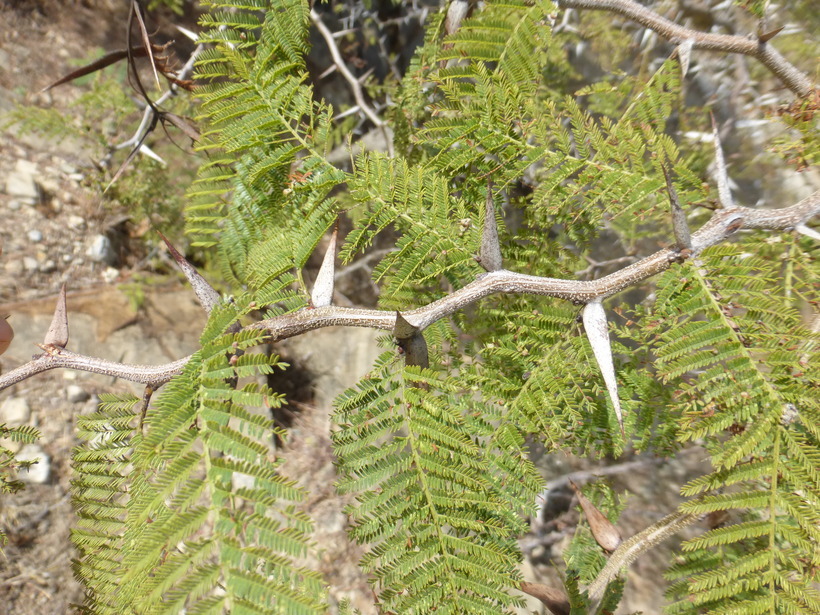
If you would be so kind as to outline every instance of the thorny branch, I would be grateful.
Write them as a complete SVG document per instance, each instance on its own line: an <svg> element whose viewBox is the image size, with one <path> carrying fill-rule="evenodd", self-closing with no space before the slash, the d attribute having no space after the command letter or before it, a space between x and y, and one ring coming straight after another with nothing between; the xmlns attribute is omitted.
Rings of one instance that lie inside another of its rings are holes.
<svg viewBox="0 0 820 615"><path fill-rule="evenodd" d="M655 32L677 46L692 40L692 49L742 54L752 57L761 63L799 97L806 97L814 90L814 84L806 75L789 62L773 47L768 43L769 37L764 34L754 38L728 34L707 33L680 26L632 0L558 0L560 8L586 10L602 10L621 15Z"/></svg>
<svg viewBox="0 0 820 615"><path fill-rule="evenodd" d="M462 288L425 306L401 313L408 323L422 331L437 321L493 294L529 294L550 296L578 303L600 301L667 269L683 257L678 249L666 248L602 278L591 281L557 279L522 274L503 269L483 274ZM779 209L759 209L739 207L718 210L704 226L692 235L692 256L725 240L739 229L787 230L805 226L806 222L820 213L820 190L792 206ZM167 364L154 366L122 364L78 354L58 348L0 376L0 391L38 373L58 368L68 368L97 373L149 385L156 389L182 371L190 356ZM263 330L268 333L268 343L304 334L309 331L331 326L353 326L393 331L396 323L396 311L331 306L303 310L250 324L247 329Z"/></svg>

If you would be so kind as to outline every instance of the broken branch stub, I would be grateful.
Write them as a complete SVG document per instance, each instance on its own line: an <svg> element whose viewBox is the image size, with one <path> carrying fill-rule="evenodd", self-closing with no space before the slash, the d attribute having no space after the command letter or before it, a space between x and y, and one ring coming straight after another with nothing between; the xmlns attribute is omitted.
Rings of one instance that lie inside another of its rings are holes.
<svg viewBox="0 0 820 615"><path fill-rule="evenodd" d="M334 291L335 271L335 256L338 230L336 227L333 232L322 263L316 278L311 295L311 302L314 307L325 307L331 305Z"/></svg>
<svg viewBox="0 0 820 615"><path fill-rule="evenodd" d="M59 295L52 320L43 342L43 346L53 348L58 348L65 349L69 340L69 333L66 304L66 286L63 284Z"/></svg>
<svg viewBox="0 0 820 615"><path fill-rule="evenodd" d="M600 299L588 302L583 311L583 320L584 328L600 370L613 405L622 436L625 435L624 431L622 411L618 395L618 389L608 330L606 315Z"/></svg>

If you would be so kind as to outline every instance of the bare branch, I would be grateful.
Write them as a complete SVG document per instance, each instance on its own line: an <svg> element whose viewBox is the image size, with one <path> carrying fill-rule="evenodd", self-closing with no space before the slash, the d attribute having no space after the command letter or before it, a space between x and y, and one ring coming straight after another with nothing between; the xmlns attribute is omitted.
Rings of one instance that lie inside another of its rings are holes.
<svg viewBox="0 0 820 615"><path fill-rule="evenodd" d="M681 26L663 17L632 0L559 0L559 5L563 8L571 8L585 10L602 10L619 14L652 30L675 45L680 45L692 38L692 49L742 54L755 58L767 68L798 96L805 97L811 93L814 87L812 80L790 63L762 38L750 38L734 35L705 33Z"/></svg>
<svg viewBox="0 0 820 615"><path fill-rule="evenodd" d="M632 564L639 556L675 534L688 525L696 521L698 516L679 512L674 512L622 543L612 554L604 567L596 578L587 589L590 600L593 604L602 598L605 590L609 583L618 577L622 570Z"/></svg>
<svg viewBox="0 0 820 615"><path fill-rule="evenodd" d="M614 273L593 281L568 280L534 276L502 270L484 274L462 288L430 304L401 314L407 323L421 331L432 324L488 296L499 293L545 295L580 303L602 300L669 268L682 257L676 249L663 249ZM694 255L725 240L741 227L746 229L787 230L803 227L808 220L820 213L820 190L790 207L772 210L741 207L718 210L708 222L692 236L692 250ZM92 372L159 387L182 370L189 358L184 358L165 365L153 366L121 364L60 350L52 356L41 355L25 365L0 376L0 391L40 372L62 367ZM328 306L314 309L305 309L248 325L248 329L267 331L267 341L277 341L328 326L354 326L393 331L396 324L396 312L368 309Z"/></svg>
<svg viewBox="0 0 820 615"><path fill-rule="evenodd" d="M365 99L361 84L348 68L343 59L331 31L323 22L320 16L315 9L311 9L310 18L326 42L334 62L340 72L350 86L358 107L373 124L384 132L389 154L392 157L392 144L386 133L387 127L385 121L378 116Z"/></svg>
<svg viewBox="0 0 820 615"><path fill-rule="evenodd" d="M172 377L180 373L190 359L190 356L179 359L171 363L153 366L147 365L124 364L79 354L63 349L57 349L52 353L43 353L17 368L0 375L0 390L4 390L10 386L40 373L59 368L66 368L100 374L128 381L142 383L157 388L168 382Z"/></svg>

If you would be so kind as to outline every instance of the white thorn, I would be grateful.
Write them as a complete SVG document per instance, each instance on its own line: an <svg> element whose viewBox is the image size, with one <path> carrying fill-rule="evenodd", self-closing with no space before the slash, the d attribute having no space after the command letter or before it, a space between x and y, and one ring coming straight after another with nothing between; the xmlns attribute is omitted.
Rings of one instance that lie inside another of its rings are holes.
<svg viewBox="0 0 820 615"><path fill-rule="evenodd" d="M612 355L606 316L601 300L596 300L587 304L583 311L583 324L605 383L614 408L621 432L623 433L623 416L618 394L617 382Z"/></svg>
<svg viewBox="0 0 820 615"><path fill-rule="evenodd" d="M311 296L311 301L314 307L323 307L331 305L333 296L335 275L335 258L337 234L337 229L334 229L326 252L321 266L314 284Z"/></svg>

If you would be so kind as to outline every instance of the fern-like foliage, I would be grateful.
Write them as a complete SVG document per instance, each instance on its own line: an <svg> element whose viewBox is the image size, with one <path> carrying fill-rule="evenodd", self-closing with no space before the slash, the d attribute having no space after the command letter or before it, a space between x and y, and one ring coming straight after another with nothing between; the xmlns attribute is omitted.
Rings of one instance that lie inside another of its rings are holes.
<svg viewBox="0 0 820 615"><path fill-rule="evenodd" d="M360 494L350 511L355 524L351 536L372 548L361 563L373 574L380 589L379 599L384 612L411 613L492 613L507 612L517 601L507 593L517 578L513 572L520 557L515 537L524 530L520 514L528 511L534 502L533 469L523 456L522 442L514 429L492 426L478 408L458 395L459 385L429 370L402 369L389 354L382 356L368 379L339 398L336 419L343 428L333 435L335 449L340 456L341 490ZM474 440L475 433L482 433L486 438Z"/></svg>
<svg viewBox="0 0 820 615"><path fill-rule="evenodd" d="M795 240L790 237L784 250L789 256L787 286L774 282L782 276L780 261L767 255L756 257L744 254L741 246L726 246L708 251L701 266L688 266L678 273L663 276L655 311L659 376L676 390L672 403L683 420L680 439L705 439L711 451L715 472L693 481L683 489L685 495L704 495L683 508L686 512L727 516L732 521L684 544L683 560L671 569L670 576L678 580L672 591L684 599L669 606L670 613L726 612L814 613L820 608L820 594L816 590L820 509L820 441L818 429L817 373L816 334L803 328L797 307L801 299L815 300L816 278Z"/></svg>
<svg viewBox="0 0 820 615"><path fill-rule="evenodd" d="M81 555L74 569L88 589L87 611L97 613L324 613L322 584L317 574L301 568L294 561L306 553L311 522L293 506L301 497L300 490L277 474L277 462L270 445L273 426L270 419L257 411L278 404L278 395L252 382L234 390L230 380L268 373L277 367L276 358L243 351L259 344L262 333L222 334L238 316L236 306L227 305L215 310L202 336L202 349L195 354L183 373L166 386L139 426L134 411L137 398L110 399L97 414L82 418L81 430L88 442L75 452L75 503L81 520L73 539Z"/></svg>
<svg viewBox="0 0 820 615"><path fill-rule="evenodd" d="M396 156L363 151L344 172L328 163L329 148L338 145L329 104L316 100L307 79L309 3L302 0L212 0L202 21L207 48L198 65L206 162L189 192L188 225L200 246L216 246L219 269L240 297L215 309L203 335L201 348L147 409L136 398L110 398L97 414L80 419L85 444L75 452L78 573L89 591L85 608L93 613L324 613L322 580L296 563L309 549L310 520L295 511L302 492L280 476L269 444L274 427L262 412L278 403L277 393L246 380L278 368L278 360L249 351L266 340L262 332L225 333L238 319L261 307L269 317L306 307L308 295L301 272L319 240L343 212L351 226L340 255L347 263L389 230L397 244L373 269L382 309L401 310L428 303L476 279L483 226L494 202L505 268L554 277L573 277L584 267L604 224L621 239L621 253L638 253L670 231L663 169L669 170L684 208L706 200L701 153L676 143L668 118L683 115L680 68L675 60L662 61L649 78L609 78L567 97L566 35L554 35L549 22L554 3L538 0L486 0L452 33L445 35L443 14L431 17L424 43L395 93ZM685 544L684 554L671 571L671 613L808 613L820 611L817 589L820 494L816 335L801 325L801 310L816 303L816 273L798 240L786 237L713 249L634 291L637 307L606 306L622 315L611 328L624 422L623 435L575 306L539 297L494 297L424 330L431 366L406 366L394 352L383 355L367 377L337 400L332 439L344 493L353 494L351 537L368 548L362 564L371 575L378 604L385 613L503 613L518 606L518 545L543 482L527 458L527 442L590 456L618 456L629 447L670 457L690 442L706 442L715 471L686 485L684 510L696 514L728 513L731 522ZM624 586L617 581L594 606L583 589L601 569L606 558L583 527L566 553L566 588L573 613L614 611ZM592 486L589 495L614 521L622 504L607 486Z"/></svg>
<svg viewBox="0 0 820 615"><path fill-rule="evenodd" d="M325 160L330 144L330 108L313 100L311 88L305 84L304 54L307 50L308 3L296 0L280 3L273 9L267 0L255 0L235 7L231 2L210 2L212 12L203 17L201 42L212 44L198 62L197 78L202 81L202 118L209 126L200 147L210 155L189 192L191 202L187 209L189 229L200 245L215 245L218 238L223 273L227 279L244 284L253 273L245 270L250 264L260 262L249 252L265 240L278 246L267 267L280 271L303 266L316 244L336 218L335 202L327 198L328 192L345 177Z"/></svg>

